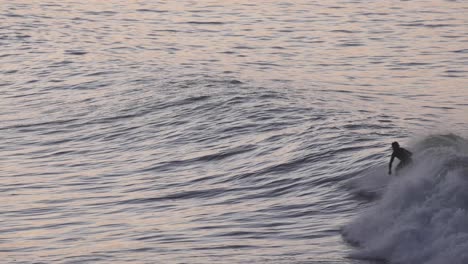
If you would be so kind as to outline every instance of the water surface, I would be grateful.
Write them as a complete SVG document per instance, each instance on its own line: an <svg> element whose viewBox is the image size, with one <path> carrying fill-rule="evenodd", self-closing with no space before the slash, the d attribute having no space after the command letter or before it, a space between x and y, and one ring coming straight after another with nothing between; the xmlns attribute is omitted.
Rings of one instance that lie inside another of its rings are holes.
<svg viewBox="0 0 468 264"><path fill-rule="evenodd" d="M465 1L302 1L148 1L48 1L33 2L27 1L0 1L0 168L0 251L3 260L9 263L366 263L353 253L360 249L342 237L342 230L375 201L359 196L350 184L374 167L384 171L390 154L389 144L395 140L410 148L430 134L452 133L467 139L468 5ZM360 227L353 223L352 236L359 235ZM456 254L451 263L464 260Z"/></svg>

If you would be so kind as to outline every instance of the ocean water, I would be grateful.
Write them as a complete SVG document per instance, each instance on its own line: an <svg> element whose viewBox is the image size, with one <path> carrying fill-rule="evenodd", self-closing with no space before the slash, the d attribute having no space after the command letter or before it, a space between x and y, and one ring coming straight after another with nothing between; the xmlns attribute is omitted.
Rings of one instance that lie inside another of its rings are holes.
<svg viewBox="0 0 468 264"><path fill-rule="evenodd" d="M461 0L366 1L362 0L298 1L142 1L0 0L0 239L0 263L333 263L468 264L468 31L468 2ZM415 163L400 175L386 175L393 140L414 153Z"/></svg>

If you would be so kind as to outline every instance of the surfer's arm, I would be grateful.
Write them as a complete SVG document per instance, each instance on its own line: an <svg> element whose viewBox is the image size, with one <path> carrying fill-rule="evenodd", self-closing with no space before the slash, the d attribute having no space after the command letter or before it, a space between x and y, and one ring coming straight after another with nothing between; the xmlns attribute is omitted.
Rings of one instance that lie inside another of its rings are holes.
<svg viewBox="0 0 468 264"><path fill-rule="evenodd" d="M392 152L392 154L389 165L389 172L387 172L391 175L392 164L395 157L395 156Z"/></svg>

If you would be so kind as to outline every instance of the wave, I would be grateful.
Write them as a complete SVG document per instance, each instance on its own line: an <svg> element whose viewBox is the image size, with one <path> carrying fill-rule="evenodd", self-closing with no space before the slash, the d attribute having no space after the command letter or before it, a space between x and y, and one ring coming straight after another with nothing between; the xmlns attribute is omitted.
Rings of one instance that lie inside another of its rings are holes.
<svg viewBox="0 0 468 264"><path fill-rule="evenodd" d="M410 147L415 153L414 164L399 176L388 176L386 166L370 169L362 177L351 182L351 187L358 194L373 198L373 202L350 223L343 228L342 232L345 239L357 246L355 251L351 253L350 258L380 260L390 263L413 264L439 264L446 263L457 264L468 263L468 140L455 135L436 135L427 137Z"/></svg>

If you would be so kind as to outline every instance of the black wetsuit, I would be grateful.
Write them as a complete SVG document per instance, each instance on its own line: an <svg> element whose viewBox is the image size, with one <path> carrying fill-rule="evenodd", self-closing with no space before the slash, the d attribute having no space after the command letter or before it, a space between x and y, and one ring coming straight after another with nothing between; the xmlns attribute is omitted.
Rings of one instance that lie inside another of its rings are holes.
<svg viewBox="0 0 468 264"><path fill-rule="evenodd" d="M411 155L412 157L412 153L409 151L403 148L399 147L399 148L394 150L392 154L389 168L391 171L391 168L393 161L395 157L399 159L400 161L396 168L396 172L406 166L412 162Z"/></svg>

